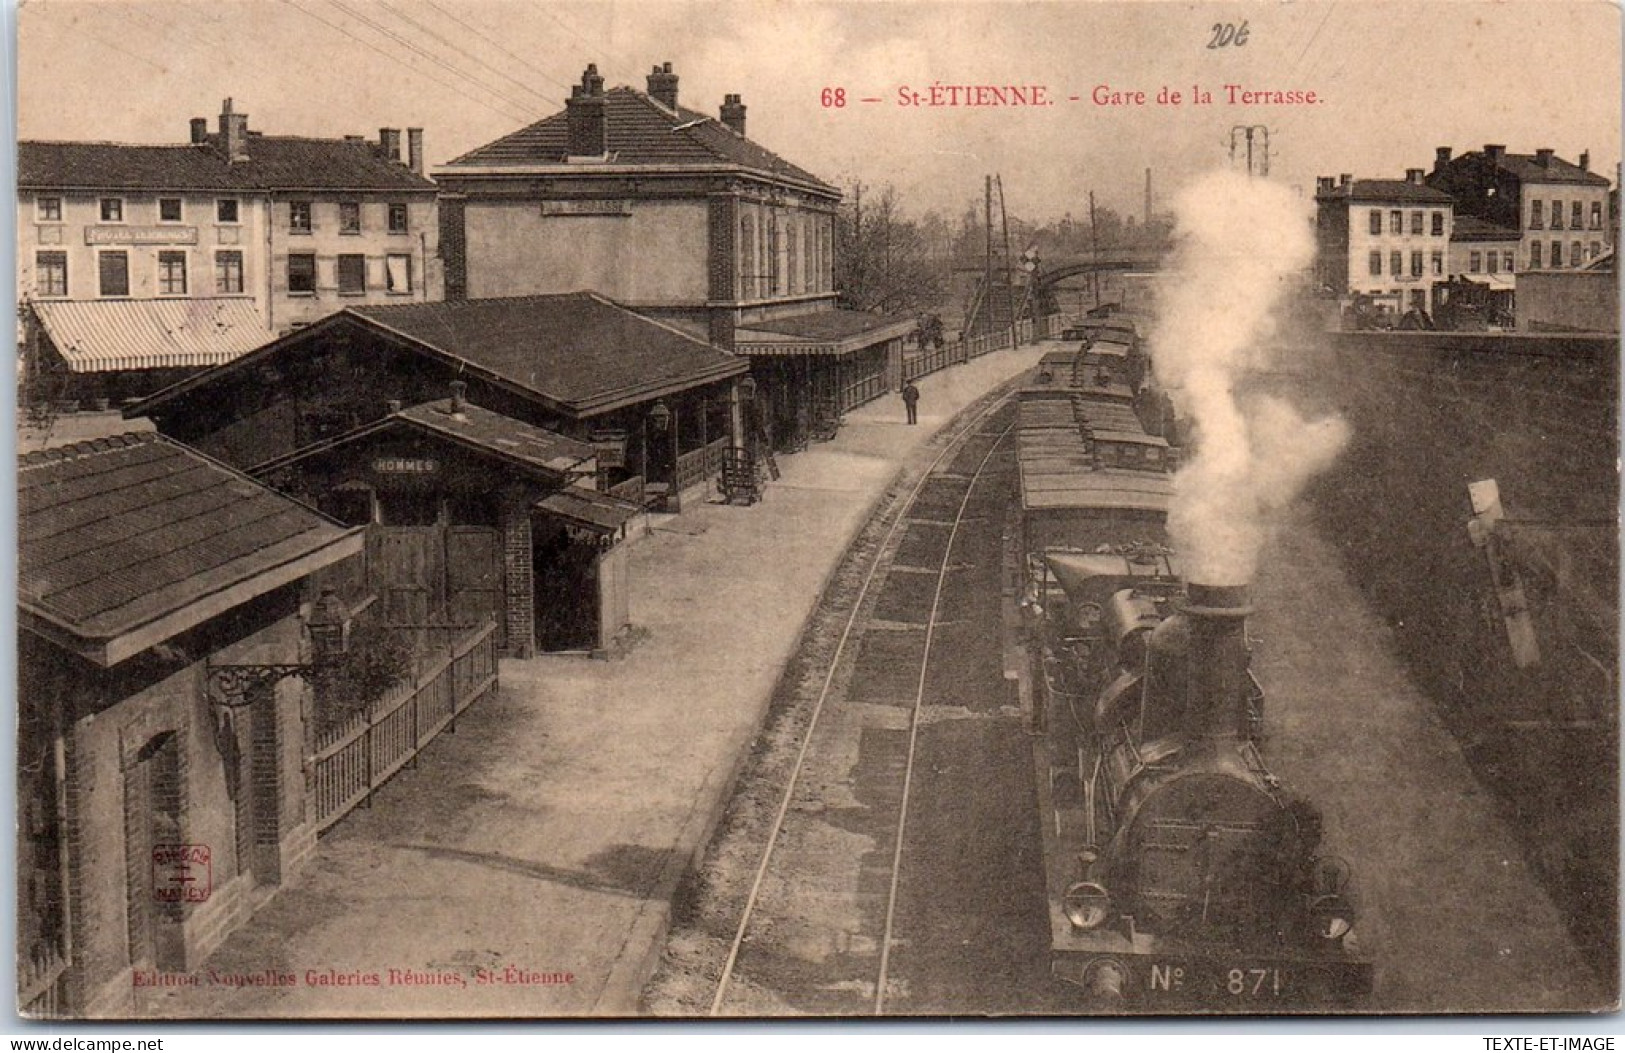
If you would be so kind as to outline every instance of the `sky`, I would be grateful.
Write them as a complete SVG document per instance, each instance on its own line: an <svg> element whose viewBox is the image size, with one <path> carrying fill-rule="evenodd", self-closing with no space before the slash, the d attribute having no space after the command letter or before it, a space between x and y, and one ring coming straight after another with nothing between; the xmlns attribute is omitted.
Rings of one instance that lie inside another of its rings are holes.
<svg viewBox="0 0 1625 1053"><path fill-rule="evenodd" d="M1091 190L1101 204L1139 216L1149 167L1158 211L1197 174L1228 164L1237 127L1267 126L1272 176L1312 194L1317 174L1399 179L1407 167L1431 167L1438 145L1462 152L1494 141L1517 153L1549 147L1570 161L1589 149L1593 169L1612 178L1621 153L1620 9L1607 0L1247 0L1218 4L1155 0L940 2L933 0L656 0L536 3L507 0L26 0L17 11L18 137L179 143L192 116L216 117L227 95L267 134L376 135L379 127L424 126L431 167L557 111L589 61L609 84L642 87L653 63L672 62L682 105L714 115L726 92L743 95L751 138L829 181L895 186L908 212L936 208L955 219L981 198L984 174L999 174L1011 213L1033 222L1086 216ZM931 86L1042 86L1048 106L901 106L905 89L929 103ZM1226 83L1245 90L1315 92L1314 104L1250 105L1228 99ZM1095 89L1146 93L1143 105L1096 105ZM1247 29L1244 41L1216 46L1216 25ZM1182 95L1178 105L1156 103L1164 86ZM1212 94L1209 104L1191 103L1193 85Z"/></svg>

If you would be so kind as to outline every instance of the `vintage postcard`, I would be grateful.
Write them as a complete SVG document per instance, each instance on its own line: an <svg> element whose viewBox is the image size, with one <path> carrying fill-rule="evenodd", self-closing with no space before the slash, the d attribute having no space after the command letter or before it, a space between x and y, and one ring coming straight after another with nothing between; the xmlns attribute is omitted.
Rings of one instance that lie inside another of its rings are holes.
<svg viewBox="0 0 1625 1053"><path fill-rule="evenodd" d="M1618 475L1621 13L1614 3L678 0L28 0L17 7L17 1005L22 1019L184 1020L1327 1015L1612 1012L1619 1000Z"/></svg>

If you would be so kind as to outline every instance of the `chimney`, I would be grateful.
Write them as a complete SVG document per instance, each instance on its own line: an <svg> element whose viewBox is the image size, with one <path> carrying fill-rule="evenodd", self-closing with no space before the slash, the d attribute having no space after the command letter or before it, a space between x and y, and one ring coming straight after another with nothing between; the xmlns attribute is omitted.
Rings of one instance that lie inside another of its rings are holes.
<svg viewBox="0 0 1625 1053"><path fill-rule="evenodd" d="M391 399L386 401L386 412L389 414L396 414L401 412L403 405L402 400L398 399Z"/></svg>
<svg viewBox="0 0 1625 1053"><path fill-rule="evenodd" d="M1332 191L1335 185L1335 181L1334 177L1328 176L1317 177L1317 194L1328 193Z"/></svg>
<svg viewBox="0 0 1625 1053"><path fill-rule="evenodd" d="M229 162L234 163L248 161L247 142L248 138L247 125L248 115L234 113L232 98L223 100L219 123L220 144Z"/></svg>
<svg viewBox="0 0 1625 1053"><path fill-rule="evenodd" d="M1504 144L1486 144L1483 151L1486 158L1491 164L1499 165L1504 158L1506 149Z"/></svg>
<svg viewBox="0 0 1625 1053"><path fill-rule="evenodd" d="M408 154L408 166L411 171L420 176L424 174L423 138L424 130L420 128L407 128Z"/></svg>
<svg viewBox="0 0 1625 1053"><path fill-rule="evenodd" d="M678 88L678 76L672 72L672 62L666 62L653 68L647 79L647 93L673 112L677 110Z"/></svg>
<svg viewBox="0 0 1625 1053"><path fill-rule="evenodd" d="M388 161L399 162L401 158L400 153L400 130L393 128L379 128L379 144L381 156Z"/></svg>
<svg viewBox="0 0 1625 1053"><path fill-rule="evenodd" d="M581 83L572 87L571 96L566 101L566 112L569 155L579 157L598 157L607 154L607 135L603 81L594 64L589 64L582 76Z"/></svg>
<svg viewBox="0 0 1625 1053"><path fill-rule="evenodd" d="M208 122L206 118L200 117L190 119L190 143L195 144L202 144L208 141Z"/></svg>
<svg viewBox="0 0 1625 1053"><path fill-rule="evenodd" d="M1420 168L1410 168L1406 170L1406 182L1413 185L1421 185L1423 181L1424 170Z"/></svg>
<svg viewBox="0 0 1625 1053"><path fill-rule="evenodd" d="M1434 168L1435 173L1439 172L1447 167L1451 159L1452 150L1449 146L1436 147L1436 158Z"/></svg>
<svg viewBox="0 0 1625 1053"><path fill-rule="evenodd" d="M1247 586L1211 586L1192 583L1187 586L1188 602L1182 612L1190 624L1189 680L1186 712L1191 727L1219 736L1245 737L1248 732L1247 696L1249 689L1249 653L1245 636L1245 617L1252 612Z"/></svg>
<svg viewBox="0 0 1625 1053"><path fill-rule="evenodd" d="M1579 155L1578 164L1582 171L1589 171L1590 159L1589 150L1583 152Z"/></svg>
<svg viewBox="0 0 1625 1053"><path fill-rule="evenodd" d="M459 380L455 380L450 383L451 394L449 405L446 411L454 420L467 420L464 412L466 400L466 382Z"/></svg>
<svg viewBox="0 0 1625 1053"><path fill-rule="evenodd" d="M1550 148L1542 148L1536 150L1536 163L1543 168L1549 168L1553 159L1554 154L1554 150Z"/></svg>
<svg viewBox="0 0 1625 1053"><path fill-rule="evenodd" d="M720 119L722 123L742 137L746 135L746 106L742 103L740 94L726 94L720 110Z"/></svg>
<svg viewBox="0 0 1625 1053"><path fill-rule="evenodd" d="M347 134L343 136L344 142L358 144L367 142L364 135Z"/></svg>
<svg viewBox="0 0 1625 1053"><path fill-rule="evenodd" d="M1339 174L1339 178L1338 186L1347 193L1352 192L1352 174L1347 173Z"/></svg>

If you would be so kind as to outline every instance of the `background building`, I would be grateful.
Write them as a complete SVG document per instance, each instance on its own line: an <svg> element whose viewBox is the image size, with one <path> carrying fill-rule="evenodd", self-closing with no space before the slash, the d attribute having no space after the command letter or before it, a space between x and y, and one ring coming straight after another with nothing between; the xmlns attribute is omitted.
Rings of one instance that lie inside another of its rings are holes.
<svg viewBox="0 0 1625 1053"><path fill-rule="evenodd" d="M204 118L192 119L188 143L172 145L24 141L19 144L19 298L27 304L29 379L60 396L119 398L151 391L183 371L219 364L278 334L352 304L418 302L442 298L434 184L422 174L423 131L409 128L404 160L399 129L381 129L377 144L355 136L340 140L261 135L226 99L213 133Z"/></svg>
<svg viewBox="0 0 1625 1053"><path fill-rule="evenodd" d="M887 368L914 327L912 320L837 309L833 275L837 189L746 138L746 107L739 95L726 95L716 117L678 106L678 76L668 63L651 70L645 92L622 86L606 91L595 66L588 65L563 111L458 158L434 172L442 187L442 241L447 260L446 294L453 299L594 290L642 313L666 320L726 351L749 355L761 393L761 422L774 439L792 443L804 437L814 416L831 417L894 386Z"/></svg>
<svg viewBox="0 0 1625 1053"><path fill-rule="evenodd" d="M1336 179L1320 177L1317 188L1317 281L1343 298L1365 297L1379 309L1399 315L1411 309L1432 310L1435 288L1446 282L1453 220L1453 204L1449 195L1425 185L1422 169L1409 169L1404 180L1355 179L1346 174Z"/></svg>
<svg viewBox="0 0 1625 1053"><path fill-rule="evenodd" d="M1450 147L1439 147L1427 185L1450 194L1458 212L1519 233L1517 270L1578 269L1600 258L1613 247L1610 225L1610 183L1605 177L1589 171L1590 153L1582 153L1577 164L1557 157L1552 149L1540 148L1533 154L1508 154L1504 145L1488 144L1480 151L1471 151L1453 159Z"/></svg>

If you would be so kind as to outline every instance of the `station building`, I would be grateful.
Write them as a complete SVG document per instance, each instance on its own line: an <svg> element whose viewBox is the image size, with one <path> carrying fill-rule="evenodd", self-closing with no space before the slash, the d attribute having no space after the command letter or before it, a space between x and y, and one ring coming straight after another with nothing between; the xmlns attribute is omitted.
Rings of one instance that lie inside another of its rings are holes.
<svg viewBox="0 0 1625 1053"><path fill-rule="evenodd" d="M442 165L433 172L442 189L441 219L448 299L502 297L592 289L641 313L662 319L729 353L748 357L759 396L750 416L775 446L802 442L814 420L830 419L899 385L903 339L914 330L913 320L838 309L834 285L835 219L841 191L746 137L746 106L739 95L726 95L716 116L683 107L678 102L679 78L668 62L651 70L644 92L627 86L607 89L595 66L588 65L564 110Z"/></svg>
<svg viewBox="0 0 1625 1053"><path fill-rule="evenodd" d="M368 580L396 620L416 621L479 610L499 621L502 653L521 658L542 650L606 651L626 629L628 584L619 543L640 530L645 508L678 512L682 492L706 482L722 464L724 451L741 445L738 383L749 365L674 327L645 317L595 294L572 294L350 308L165 390L127 411L151 418L158 430L318 505L344 522L369 526Z"/></svg>
<svg viewBox="0 0 1625 1053"><path fill-rule="evenodd" d="M268 893L298 870L315 844L303 772L309 691L298 678L266 678L233 694L217 678L225 670L300 668L312 660L316 578L361 554L363 537L240 473L161 436L143 432L25 454L19 463L19 673L27 689L19 696L18 867L19 1009L28 1015L134 1016L155 978L196 968Z"/></svg>

